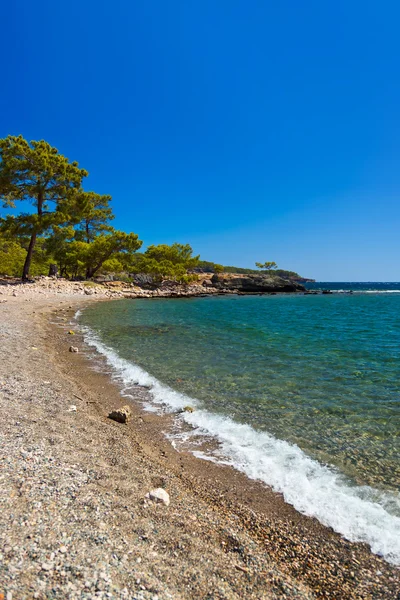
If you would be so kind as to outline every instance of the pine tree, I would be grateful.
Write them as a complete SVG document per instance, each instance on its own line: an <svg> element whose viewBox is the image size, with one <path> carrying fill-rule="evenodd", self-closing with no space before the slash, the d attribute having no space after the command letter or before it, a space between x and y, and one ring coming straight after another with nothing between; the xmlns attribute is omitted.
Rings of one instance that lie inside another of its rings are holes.
<svg viewBox="0 0 400 600"><path fill-rule="evenodd" d="M5 207L15 208L17 201L24 201L33 205L35 211L22 213L17 216L9 215L0 221L2 230L7 231L16 236L29 236L29 244L21 278L28 280L32 258L37 238L51 231L52 227L68 223L71 217L66 211L67 207L71 206L71 201L81 188L82 180L88 173L79 167L77 162L71 162L48 143L42 140L28 142L21 136L9 136L0 140L0 199Z"/></svg>

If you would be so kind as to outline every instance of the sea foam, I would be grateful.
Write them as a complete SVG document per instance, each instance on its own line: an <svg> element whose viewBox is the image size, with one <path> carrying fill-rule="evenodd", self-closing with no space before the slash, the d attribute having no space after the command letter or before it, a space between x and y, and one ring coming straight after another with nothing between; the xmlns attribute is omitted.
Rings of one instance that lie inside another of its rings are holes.
<svg viewBox="0 0 400 600"><path fill-rule="evenodd" d="M400 498L394 494L382 492L368 486L354 486L340 473L332 467L321 464L308 456L297 446L276 438L266 432L257 431L249 425L236 422L230 418L202 409L200 402L163 384L140 367L119 356L116 351L104 345L96 334L86 327L82 327L86 342L104 356L118 378L126 386L134 384L147 387L153 403L153 411L155 406L173 412L189 404L196 407L195 412L184 412L180 416L193 427L192 435L211 436L219 441L219 447L212 456L193 450L193 454L201 458L231 465L252 479L262 481L275 491L283 494L284 499L301 513L316 518L325 525L331 527L350 541L367 543L373 552L383 557L390 563L400 565L400 518L388 511L388 506L400 511Z"/></svg>

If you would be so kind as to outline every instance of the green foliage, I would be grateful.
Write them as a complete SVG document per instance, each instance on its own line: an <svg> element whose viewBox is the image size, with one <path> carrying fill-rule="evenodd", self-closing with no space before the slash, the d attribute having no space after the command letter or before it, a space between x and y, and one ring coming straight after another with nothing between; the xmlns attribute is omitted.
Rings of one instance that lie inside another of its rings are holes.
<svg viewBox="0 0 400 600"><path fill-rule="evenodd" d="M144 254L147 259L155 261L159 263L169 263L182 266L187 270L196 267L199 261L199 256L193 256L193 248L188 244L184 245L179 243L175 243L169 246L165 244L155 245L150 245Z"/></svg>
<svg viewBox="0 0 400 600"><path fill-rule="evenodd" d="M0 274L17 277L21 274L26 255L26 251L21 246L18 242L12 240L0 235Z"/></svg>
<svg viewBox="0 0 400 600"><path fill-rule="evenodd" d="M224 266L219 264L214 264L214 269L215 273L220 273L224 272Z"/></svg>
<svg viewBox="0 0 400 600"><path fill-rule="evenodd" d="M261 272L258 270L248 268L244 268L232 266L224 266L224 272L229 273L236 274L255 274ZM297 280L301 280L303 278L299 274L295 272L282 269L275 269L274 272L277 275L281 277L286 278ZM199 266L201 266L202 261L201 261Z"/></svg>
<svg viewBox="0 0 400 600"><path fill-rule="evenodd" d="M98 234L91 242L74 239L63 238L64 230L56 230L55 234L50 243L53 256L57 262L61 274L72 277L82 277L91 278L100 272L104 273L111 272L120 272L129 266L131 255L143 244L133 232L129 234L109 228L110 232Z"/></svg>
<svg viewBox="0 0 400 600"><path fill-rule="evenodd" d="M258 262L255 263L257 267L257 268L268 271L271 270L277 269L277 265L275 262L271 261L271 262L260 263Z"/></svg>
<svg viewBox="0 0 400 600"><path fill-rule="evenodd" d="M196 276L192 274L185 274L187 275L182 275L179 279L179 283L186 285L187 285L196 281L198 281Z"/></svg>
<svg viewBox="0 0 400 600"><path fill-rule="evenodd" d="M198 268L204 270L205 272L220 273L224 272L226 268L222 265L213 262L200 260L199 261L197 265Z"/></svg>
<svg viewBox="0 0 400 600"><path fill-rule="evenodd" d="M26 245L30 242L25 240L25 244L10 237L0 234L0 274L16 277L20 277L26 257ZM37 275L48 274L49 266L52 261L45 248L45 239L38 239L36 251L31 264L31 272L33 276Z"/></svg>
<svg viewBox="0 0 400 600"><path fill-rule="evenodd" d="M258 270L253 269L249 268L244 268L232 266L224 266L224 272L228 273L237 274L253 274L258 273Z"/></svg>
<svg viewBox="0 0 400 600"><path fill-rule="evenodd" d="M169 246L165 244L149 246L145 253L136 255L130 263L129 271L133 273L145 273L162 278L170 278L184 283L188 281L187 271L197 266L199 260L199 256L193 256L193 250L189 244L184 245L176 243Z"/></svg>
<svg viewBox="0 0 400 600"><path fill-rule="evenodd" d="M67 158L57 152L59 151L43 140L27 142L22 136L9 136L0 140L0 188L1 198L6 206L15 207L16 200L23 200L31 202L36 206L40 202L43 213L48 211L50 202L56 203L69 197L70 192L80 188L83 177L87 176L87 172L79 168L77 162L70 163Z"/></svg>
<svg viewBox="0 0 400 600"><path fill-rule="evenodd" d="M47 250L45 238L37 238L35 250L32 260L30 272L32 276L44 275L48 275L50 265L53 261ZM20 270L19 276L21 272Z"/></svg>
<svg viewBox="0 0 400 600"><path fill-rule="evenodd" d="M277 269L276 271L275 269L275 274L279 276L284 278L299 279L299 280L303 278L297 273L293 271L290 271L281 269Z"/></svg>
<svg viewBox="0 0 400 600"><path fill-rule="evenodd" d="M132 278L133 277L131 277L125 273L122 273L118 275L118 281L125 283L130 284L134 282Z"/></svg>
<svg viewBox="0 0 400 600"><path fill-rule="evenodd" d="M114 217L110 206L111 196L107 195L100 195L94 192L86 192L82 190L69 202L68 211L76 225L75 230L75 238L89 243L93 241L97 235L107 232L112 232L112 227L108 224Z"/></svg>
<svg viewBox="0 0 400 600"><path fill-rule="evenodd" d="M138 235L133 233L127 233L113 229L111 233L105 234L100 234L89 244L85 253L83 253L86 267L86 277L91 278L111 259L117 259L123 269L123 268L129 264L130 255L140 248L143 242L138 239Z"/></svg>
<svg viewBox="0 0 400 600"><path fill-rule="evenodd" d="M5 219L1 219L1 229L19 237L29 237L29 243L23 269L23 278L26 279L29 275L32 258L37 238L48 233L53 226L59 226L69 221L70 217L65 211L74 196L80 188L83 178L87 176L87 172L79 168L78 163L70 161L44 140L27 142L22 136L9 136L0 140L0 199L5 207L15 208L17 201L24 201L34 205L34 213L21 213L17 216L8 215Z"/></svg>
<svg viewBox="0 0 400 600"><path fill-rule="evenodd" d="M113 257L103 262L102 266L99 268L99 272L104 273L102 274L109 273L120 273L124 270L124 266L123 261L122 261L115 257Z"/></svg>

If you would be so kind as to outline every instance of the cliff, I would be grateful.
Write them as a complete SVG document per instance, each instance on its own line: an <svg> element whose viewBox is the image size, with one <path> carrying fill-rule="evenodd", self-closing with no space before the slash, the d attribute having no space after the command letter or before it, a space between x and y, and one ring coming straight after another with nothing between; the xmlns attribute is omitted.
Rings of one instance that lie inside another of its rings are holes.
<svg viewBox="0 0 400 600"><path fill-rule="evenodd" d="M255 274L237 274L224 273L213 275L210 281L212 287L222 290L236 290L245 293L265 293L300 292L305 291L305 287L295 281L283 278L272 273L267 275Z"/></svg>

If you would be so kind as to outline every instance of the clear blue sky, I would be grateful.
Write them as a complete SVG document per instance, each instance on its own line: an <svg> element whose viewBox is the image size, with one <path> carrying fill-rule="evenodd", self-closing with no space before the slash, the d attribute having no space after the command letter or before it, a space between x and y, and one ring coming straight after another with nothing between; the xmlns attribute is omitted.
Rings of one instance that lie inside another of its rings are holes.
<svg viewBox="0 0 400 600"><path fill-rule="evenodd" d="M208 0L132 0L105 2L98 0L15 0L2 4L2 61L0 107L0 135L21 134L28 139L45 139L90 172L85 188L112 195L117 227L137 232L145 243L189 242L204 259L239 266L252 266L255 261L275 260L280 266L320 280L400 280L400 5L397 1L343 0L328 1Z"/></svg>

